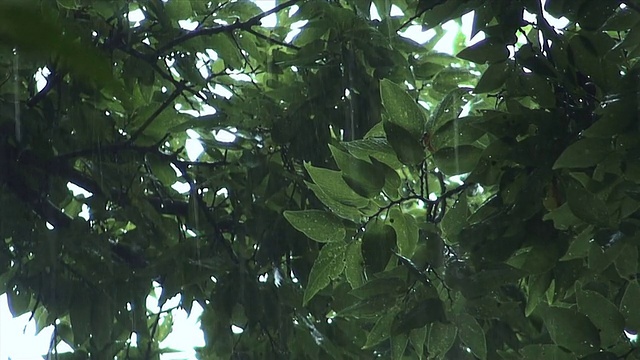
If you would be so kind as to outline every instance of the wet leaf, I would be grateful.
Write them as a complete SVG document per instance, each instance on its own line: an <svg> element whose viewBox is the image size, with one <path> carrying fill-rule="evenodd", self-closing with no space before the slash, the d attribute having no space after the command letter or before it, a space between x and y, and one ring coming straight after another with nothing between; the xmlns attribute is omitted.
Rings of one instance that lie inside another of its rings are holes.
<svg viewBox="0 0 640 360"><path fill-rule="evenodd" d="M331 213L319 210L304 210L302 211L285 211L283 215L293 227L302 232L313 240L324 243L329 242L339 242L343 240L346 234L346 231L340 219Z"/></svg>
<svg viewBox="0 0 640 360"><path fill-rule="evenodd" d="M418 139L422 134L426 122L426 118L422 108L416 102L407 92L398 85L384 78L380 83L380 88L382 103L386 111L388 121L404 129L410 134L410 138Z"/></svg>
<svg viewBox="0 0 640 360"><path fill-rule="evenodd" d="M307 304L318 292L326 287L331 281L339 276L344 271L345 265L345 253L347 246L344 242L335 242L326 244L320 251L319 254L312 267L309 276L309 281L304 291L303 304Z"/></svg>

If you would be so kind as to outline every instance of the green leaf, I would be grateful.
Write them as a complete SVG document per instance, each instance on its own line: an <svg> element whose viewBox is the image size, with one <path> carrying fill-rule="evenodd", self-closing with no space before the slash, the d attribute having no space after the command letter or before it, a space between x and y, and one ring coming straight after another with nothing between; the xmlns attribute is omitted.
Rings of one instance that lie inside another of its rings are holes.
<svg viewBox="0 0 640 360"><path fill-rule="evenodd" d="M304 306L321 290L325 288L329 284L331 280L336 279L344 271L345 265L345 253L347 248L347 244L343 242L333 242L323 246L310 271L308 283L304 291L303 302Z"/></svg>
<svg viewBox="0 0 640 360"><path fill-rule="evenodd" d="M439 101L432 113L429 123L427 125L427 129L430 134L433 134L440 127L447 122L457 118L467 103L467 99L470 95L472 89L468 87L457 87L452 90L448 91L444 97Z"/></svg>
<svg viewBox="0 0 640 360"><path fill-rule="evenodd" d="M393 207L389 213L389 221L396 233L396 242L400 254L408 258L412 257L418 242L419 230L417 225L413 216L403 213L399 207Z"/></svg>
<svg viewBox="0 0 640 360"><path fill-rule="evenodd" d="M528 345L524 347L520 350L521 360L537 360L541 359L558 360L576 360L576 357L562 349L560 346L549 344L534 344L532 345Z"/></svg>
<svg viewBox="0 0 640 360"><path fill-rule="evenodd" d="M338 216L344 219L357 222L362 218L362 213L355 207L343 204L329 195L322 189L318 185L308 182L304 182L310 190L312 190L316 197L334 213Z"/></svg>
<svg viewBox="0 0 640 360"><path fill-rule="evenodd" d="M357 288L361 286L365 283L364 274L364 261L361 248L362 242L360 239L349 243L345 256L345 275L352 288Z"/></svg>
<svg viewBox="0 0 640 360"><path fill-rule="evenodd" d="M82 293L76 292L72 298L69 310L69 315L74 342L76 346L81 346L88 338L90 333L91 315L91 303L84 298Z"/></svg>
<svg viewBox="0 0 640 360"><path fill-rule="evenodd" d="M636 245L628 244L623 244L624 248L616 259L614 263L619 275L623 278L627 279L631 279L637 275L638 271L638 249Z"/></svg>
<svg viewBox="0 0 640 360"><path fill-rule="evenodd" d="M484 330L482 328L474 317L465 313L463 313L456 316L455 321L461 341L471 350L474 355L481 359L487 359L487 348Z"/></svg>
<svg viewBox="0 0 640 360"><path fill-rule="evenodd" d="M49 321L50 315L46 308L42 307L44 306L39 306L35 311L33 315L35 322L35 335L38 335L42 329L52 324L53 320Z"/></svg>
<svg viewBox="0 0 640 360"><path fill-rule="evenodd" d="M629 282L620 303L619 309L621 313L625 318L625 325L628 330L636 331L640 331L640 312L637 311L637 307L640 302L640 286L637 280L634 280Z"/></svg>
<svg viewBox="0 0 640 360"><path fill-rule="evenodd" d="M443 237L451 243L457 242L457 238L461 231L468 224L467 220L469 212L466 194L462 194L454 205L447 210L441 224L441 228L443 232Z"/></svg>
<svg viewBox="0 0 640 360"><path fill-rule="evenodd" d="M443 303L440 299L431 298L421 301L410 309L397 315L392 326L392 333L395 334L404 333L414 329L422 328L431 323L438 321L445 321L446 319Z"/></svg>
<svg viewBox="0 0 640 360"><path fill-rule="evenodd" d="M472 89L478 76L473 73L468 69L448 67L438 73L432 81L433 89L440 92L445 93L452 91L464 90L468 91Z"/></svg>
<svg viewBox="0 0 640 360"><path fill-rule="evenodd" d="M569 179L566 184L566 196L569 207L575 216L588 223L606 225L610 222L610 214L603 200L588 191L577 181L573 179Z"/></svg>
<svg viewBox="0 0 640 360"><path fill-rule="evenodd" d="M402 163L398 161L396 154L386 139L382 138L367 138L363 139L346 142L342 144L351 154L361 159L368 159L372 157L394 169L402 168ZM380 125L383 125L381 121ZM383 130L381 126L381 131Z"/></svg>
<svg viewBox="0 0 640 360"><path fill-rule="evenodd" d="M486 38L460 51L456 56L459 58L474 62L480 64L491 63L495 63L506 60L509 56L509 52L505 44L499 42L490 38Z"/></svg>
<svg viewBox="0 0 640 360"><path fill-rule="evenodd" d="M482 149L468 145L462 145L462 146L442 148L437 150L433 155L435 163L439 170L449 176L463 174L471 172L475 167L482 154Z"/></svg>
<svg viewBox="0 0 640 360"><path fill-rule="evenodd" d="M156 338L158 342L161 342L165 340L171 333L173 329L173 316L171 312L170 312L163 316L163 317L157 329Z"/></svg>
<svg viewBox="0 0 640 360"><path fill-rule="evenodd" d="M388 263L392 253L392 249L396 247L396 234L393 228L389 225L385 225L380 221L375 220L367 224L362 240L362 253L365 265L365 270L370 274L383 271Z"/></svg>
<svg viewBox="0 0 640 360"><path fill-rule="evenodd" d="M343 179L341 172L315 167L308 163L305 163L305 168L316 185L317 185L329 196L335 200L346 205L360 208L365 206L368 204L368 200L354 192Z"/></svg>
<svg viewBox="0 0 640 360"><path fill-rule="evenodd" d="M386 111L388 121L403 128L410 134L410 138L419 139L423 133L426 122L426 117L423 110L409 94L402 88L398 85L387 79L383 79L380 83L380 88L382 103Z"/></svg>
<svg viewBox="0 0 640 360"><path fill-rule="evenodd" d="M93 346L100 350L104 349L110 344L113 325L113 320L110 301L101 294L93 294L90 311L91 336L90 340Z"/></svg>
<svg viewBox="0 0 640 360"><path fill-rule="evenodd" d="M366 342L362 349L370 348L378 344L389 337L390 333L391 325L395 316L395 312L391 311L387 311L386 313L382 314L368 334Z"/></svg>
<svg viewBox="0 0 640 360"><path fill-rule="evenodd" d="M536 308L545 298L545 294L551 283L551 273L544 274L538 274L529 276L528 283L529 291L528 291L526 307L525 308L525 316L529 316L533 313Z"/></svg>
<svg viewBox="0 0 640 360"><path fill-rule="evenodd" d="M625 320L613 303L597 292L589 290L581 290L580 283L576 283L576 298L579 311L586 315L597 328L599 331L602 346L606 348L613 345L619 340L624 328Z"/></svg>
<svg viewBox="0 0 640 360"><path fill-rule="evenodd" d="M390 357L394 360L403 360L405 351L408 344L408 335L403 333L393 336L391 339L391 350L392 356Z"/></svg>
<svg viewBox="0 0 640 360"><path fill-rule="evenodd" d="M360 287L349 292L350 295L354 296L359 299L365 299L375 297L380 295L384 295L393 294L401 291L402 285L396 278L386 278L382 277L380 278L374 278L365 283Z"/></svg>
<svg viewBox="0 0 640 360"><path fill-rule="evenodd" d="M191 0L184 0L180 1L170 1L165 4L165 11L169 17L171 17L175 21L188 19L192 17L194 13L191 4Z"/></svg>
<svg viewBox="0 0 640 360"><path fill-rule="evenodd" d="M498 62L492 64L484 71L482 76L478 82L474 89L474 93L479 94L490 93L488 92L499 90L505 83L505 82L511 73L511 70L509 66L509 62Z"/></svg>
<svg viewBox="0 0 640 360"><path fill-rule="evenodd" d="M444 356L454 344L458 330L454 323L444 323L437 321L431 324L430 327L428 339L428 346L429 352L434 358L439 358Z"/></svg>
<svg viewBox="0 0 640 360"><path fill-rule="evenodd" d="M324 243L331 242L340 242L345 238L346 232L341 220L336 216L329 212L318 210L305 210L301 211L285 211L284 216L292 226L313 240Z"/></svg>
<svg viewBox="0 0 640 360"><path fill-rule="evenodd" d="M416 165L424 160L426 154L417 137L414 136L408 131L402 127L388 121L384 121L384 128L387 140L395 152L399 161L406 165Z"/></svg>
<svg viewBox="0 0 640 360"><path fill-rule="evenodd" d="M343 174L343 178L348 185L359 195L369 198L375 197L379 195L385 183L385 179L384 175L377 167L370 163L359 159L348 153L342 151L332 145L329 145L331 153Z"/></svg>
<svg viewBox="0 0 640 360"><path fill-rule="evenodd" d="M572 239L569 245L569 248L564 256L559 261L565 261L579 258L583 258L587 256L590 248L593 237L593 226L589 226Z"/></svg>
<svg viewBox="0 0 640 360"><path fill-rule="evenodd" d="M596 352L600 349L600 339L598 330L588 318L583 314L573 309L554 307L552 306L543 308L540 312L552 340L558 345L570 350L579 356L584 356Z"/></svg>
<svg viewBox="0 0 640 360"><path fill-rule="evenodd" d="M226 32L212 36L210 42L215 45L214 50L225 63L228 68L240 70L244 67L244 58L234 40L234 36L230 33Z"/></svg>
<svg viewBox="0 0 640 360"><path fill-rule="evenodd" d="M383 190L385 195L393 200L399 199L399 192L402 185L402 181L397 171L386 164L377 160L374 158L370 158L373 164L377 169L380 173L384 174L384 183Z"/></svg>
<svg viewBox="0 0 640 360"><path fill-rule="evenodd" d="M423 359L424 353L425 352L424 345L427 340L428 328L426 325L425 327L418 329L411 330L409 337L411 343L417 354L419 359Z"/></svg>
<svg viewBox="0 0 640 360"><path fill-rule="evenodd" d="M589 138L585 138L577 141L566 148L553 165L553 169L570 168L582 168L594 166L603 160L612 150L611 142L609 139Z"/></svg>
<svg viewBox="0 0 640 360"><path fill-rule="evenodd" d="M379 319L381 313L384 313L397 302L394 294L381 294L381 295L364 299L344 309L340 310L337 314L337 316L345 318L364 319Z"/></svg>
<svg viewBox="0 0 640 360"><path fill-rule="evenodd" d="M447 147L457 147L461 145L470 145L472 144L486 133L486 132L475 125L482 118L469 116L453 119L440 126L431 136L430 144L435 150Z"/></svg>

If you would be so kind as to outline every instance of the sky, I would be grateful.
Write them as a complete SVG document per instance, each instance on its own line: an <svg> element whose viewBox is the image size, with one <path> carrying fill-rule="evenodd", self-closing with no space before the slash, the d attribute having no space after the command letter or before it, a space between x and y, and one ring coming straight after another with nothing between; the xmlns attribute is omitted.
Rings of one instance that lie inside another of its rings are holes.
<svg viewBox="0 0 640 360"><path fill-rule="evenodd" d="M29 313L13 319L8 308L5 295L0 295L0 360L31 360L41 358L48 351L54 326L49 326L36 335L34 321L29 322ZM195 359L194 347L205 345L203 335L199 327L199 317L203 308L195 303L189 318L184 310L173 310L174 324L173 331L161 345L179 350L180 353L162 355L162 360L181 359ZM453 50L452 46L453 40L459 27L457 23L451 21L443 26L447 34L436 46L436 50L451 54ZM420 26L411 26L402 35L411 38L420 43L426 42L434 35L435 31L423 32ZM469 13L462 18L462 31L469 37L473 15ZM194 135L189 151L189 157L197 157L202 150L198 147L199 143ZM275 1L269 0L257 0L256 3L265 11L275 6ZM147 300L147 305L150 311L154 312L158 311L156 300L152 295ZM267 27L275 26L275 15L263 19L262 24ZM566 20L556 20L549 17L550 23L558 28L566 26ZM130 13L129 18L132 23L137 23L143 19L140 13ZM176 306L180 299L176 297L168 301L164 308ZM469 40L469 45L484 39L484 34L479 34L474 38ZM59 352L65 352L72 349L63 343L57 347ZM45 79L40 71L40 77L36 76L36 80L44 85ZM180 25L187 29L195 24L186 22ZM294 29L287 40L291 40L297 33ZM377 16L375 9L372 9L372 19ZM392 15L400 9L392 8ZM78 189L69 188L74 192L82 192ZM220 141L224 141L222 136L230 134L220 134Z"/></svg>

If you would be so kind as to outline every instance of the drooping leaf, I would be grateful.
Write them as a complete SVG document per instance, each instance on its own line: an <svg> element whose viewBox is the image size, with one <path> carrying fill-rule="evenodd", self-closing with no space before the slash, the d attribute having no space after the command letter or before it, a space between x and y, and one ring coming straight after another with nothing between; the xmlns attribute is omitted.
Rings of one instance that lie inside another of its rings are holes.
<svg viewBox="0 0 640 360"><path fill-rule="evenodd" d="M568 206L575 215L575 216L589 223L596 224L609 224L609 213L604 201L588 191L577 181L569 178L566 185L566 193Z"/></svg>
<svg viewBox="0 0 640 360"><path fill-rule="evenodd" d="M623 331L625 324L625 320L613 303L600 294L594 291L576 288L576 297L578 308L581 312L585 314L597 328L599 332L601 341L603 346L607 347L616 343L619 339ZM578 282L575 286L579 286Z"/></svg>
<svg viewBox="0 0 640 360"><path fill-rule="evenodd" d="M408 344L408 335L403 333L396 335L391 338L392 348L391 346L392 352L392 359L397 359L399 360L403 358L406 348Z"/></svg>
<svg viewBox="0 0 640 360"><path fill-rule="evenodd" d="M575 360L576 357L559 346L550 344L534 344L526 346L520 350L521 359L530 360L535 360L543 358L545 359L564 360Z"/></svg>
<svg viewBox="0 0 640 360"><path fill-rule="evenodd" d="M313 166L306 162L305 168L315 184L319 186L327 195L332 197L335 200L346 205L358 207L363 207L368 203L367 199L354 192L343 179L341 172L326 169Z"/></svg>
<svg viewBox="0 0 640 360"><path fill-rule="evenodd" d="M365 281L364 276L364 260L361 247L363 241L356 241L349 242L345 256L345 275L348 281L352 288L357 288L363 285Z"/></svg>
<svg viewBox="0 0 640 360"><path fill-rule="evenodd" d="M550 306L545 308L540 312L544 319L545 324L553 341L558 345L568 349L579 356L587 355L598 351L600 347L600 342L599 331L588 318L584 314L572 309Z"/></svg>
<svg viewBox="0 0 640 360"><path fill-rule="evenodd" d="M325 243L328 242L339 242L343 240L346 234L346 230L339 218L331 213L319 210L305 210L301 211L285 211L283 215L293 227L302 232L310 238L316 241Z"/></svg>
<svg viewBox="0 0 640 360"><path fill-rule="evenodd" d="M396 234L392 226L385 225L380 221L372 221L366 226L362 241L362 253L367 273L375 273L383 271L391 257L392 249L396 247Z"/></svg>
<svg viewBox="0 0 640 360"><path fill-rule="evenodd" d="M475 318L468 314L464 313L458 315L455 319L456 326L458 330L459 337L463 342L471 351L474 355L481 359L487 359L487 347L485 335L485 332Z"/></svg>
<svg viewBox="0 0 640 360"><path fill-rule="evenodd" d="M626 329L628 329L632 331L636 331L640 330L640 313L634 309L636 309L636 305L640 299L640 286L636 280L632 280L634 281L629 282L620 303L620 313L624 316Z"/></svg>
<svg viewBox="0 0 640 360"><path fill-rule="evenodd" d="M384 121L384 128L387 140L397 155L398 160L406 165L415 165L423 161L426 154L417 138L404 128L388 121Z"/></svg>
<svg viewBox="0 0 640 360"><path fill-rule="evenodd" d="M468 145L462 145L455 147L449 147L440 149L433 154L435 163L439 170L440 170L447 175L452 176L471 172L475 167L482 153L482 150L476 147Z"/></svg>
<svg viewBox="0 0 640 360"><path fill-rule="evenodd" d="M411 308L397 315L392 325L392 334L396 334L408 332L409 330L418 329L426 326L431 323L439 321L446 321L445 316L443 303L440 299L430 298L420 302Z"/></svg>
<svg viewBox="0 0 640 360"><path fill-rule="evenodd" d="M304 291L303 304L307 304L318 292L326 287L331 281L339 276L344 271L345 265L345 252L347 248L347 244L343 242L332 242L323 246L318 255L310 271L308 283Z"/></svg>
<svg viewBox="0 0 640 360"><path fill-rule="evenodd" d="M379 172L377 167L370 163L359 159L331 145L329 145L332 154L335 160L343 174L343 178L348 185L358 194L364 197L371 198L379 195L385 183L385 178L383 173Z"/></svg>
<svg viewBox="0 0 640 360"><path fill-rule="evenodd" d="M437 321L431 324L430 327L427 345L431 355L437 358L445 355L454 344L458 330L455 324L451 323L444 323Z"/></svg>
<svg viewBox="0 0 640 360"><path fill-rule="evenodd" d="M477 42L477 43L464 49L456 55L457 57L477 63L481 64L490 63L495 63L506 60L509 55L506 45L495 40L489 38Z"/></svg>
<svg viewBox="0 0 640 360"><path fill-rule="evenodd" d="M638 272L638 250L637 246L629 244L625 244L619 255L615 260L615 267L619 275L623 278L630 279L635 276Z"/></svg>
<svg viewBox="0 0 640 360"><path fill-rule="evenodd" d="M460 117L447 122L439 127L434 134L431 135L431 145L434 149L438 149L450 147L454 148L463 145L471 145L483 135L485 134L485 131L474 125L480 117Z"/></svg>
<svg viewBox="0 0 640 360"><path fill-rule="evenodd" d="M413 217L413 216L405 214L396 206L389 211L389 222L394 229L396 234L396 240L398 249L401 255L410 258L414 253L418 240L418 228Z"/></svg>
<svg viewBox="0 0 640 360"><path fill-rule="evenodd" d="M423 111L416 101L410 97L408 93L398 85L387 79L383 79L380 83L380 88L382 103L386 111L388 121L402 128L408 132L411 138L417 139L421 137L426 123L426 118Z"/></svg>
<svg viewBox="0 0 640 360"><path fill-rule="evenodd" d="M490 92L499 90L505 83L510 73L509 62L498 62L490 65L484 72L482 76L474 88L474 92L478 94L488 93Z"/></svg>
<svg viewBox="0 0 640 360"><path fill-rule="evenodd" d="M590 138L585 138L575 142L565 149L563 153L558 158L553 166L554 169L569 168L581 168L593 166L597 164L605 158L611 151L611 141L606 139Z"/></svg>
<svg viewBox="0 0 640 360"><path fill-rule="evenodd" d="M386 339L390 336L391 332L390 333L391 324L394 318L395 313L391 311L388 311L379 318L369 333L365 344L363 348L370 348L377 344Z"/></svg>

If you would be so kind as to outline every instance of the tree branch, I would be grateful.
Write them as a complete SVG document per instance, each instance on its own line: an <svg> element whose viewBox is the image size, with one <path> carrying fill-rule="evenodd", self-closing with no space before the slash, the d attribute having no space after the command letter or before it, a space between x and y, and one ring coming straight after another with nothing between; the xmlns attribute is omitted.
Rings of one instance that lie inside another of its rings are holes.
<svg viewBox="0 0 640 360"><path fill-rule="evenodd" d="M292 6L301 1L302 0L289 0L271 9L253 17L244 22L236 22L230 25L211 28L204 28L188 32L187 33L172 40L160 47L156 52L159 56L165 54L168 50L172 49L176 46L196 37L214 35L226 32L231 32L237 30L250 30L251 27L260 25L262 19L270 15Z"/></svg>
<svg viewBox="0 0 640 360"><path fill-rule="evenodd" d="M278 45L296 50L300 50L300 47L297 46L292 44L286 43L282 41L275 39L260 33L250 28L244 30L255 36L262 39Z"/></svg>
<svg viewBox="0 0 640 360"><path fill-rule="evenodd" d="M131 136L127 143L132 144L144 131L149 126L150 126L163 111L172 104L175 99L182 94L182 91L186 90L186 85L184 81L183 81L179 83L180 85L173 92L151 115Z"/></svg>

